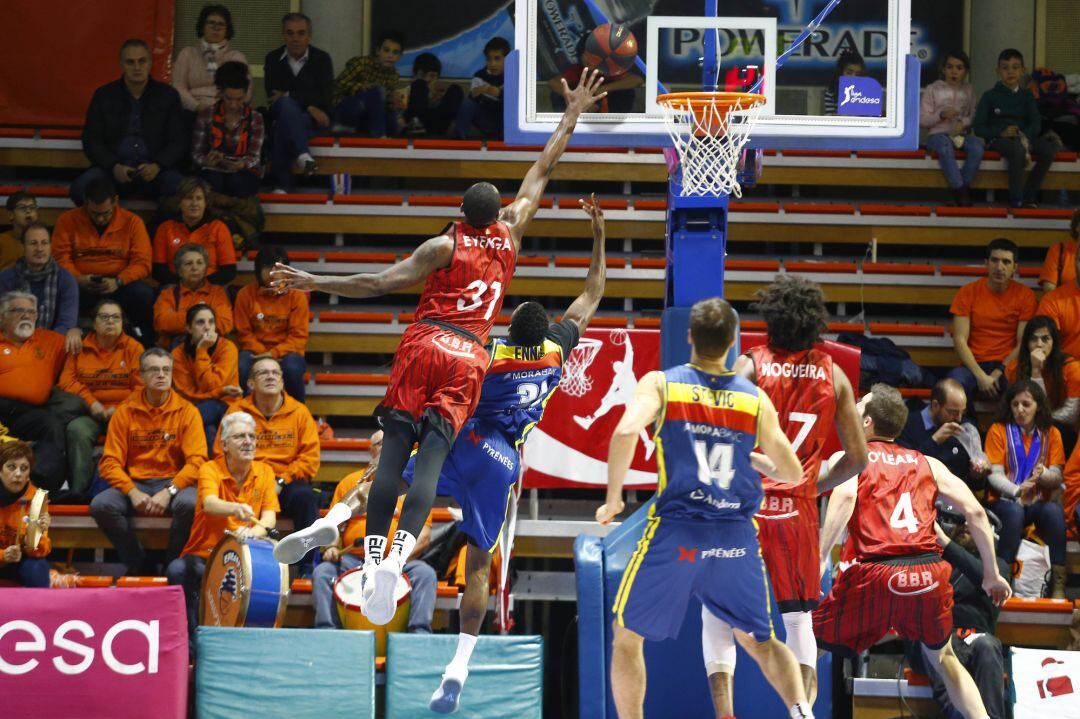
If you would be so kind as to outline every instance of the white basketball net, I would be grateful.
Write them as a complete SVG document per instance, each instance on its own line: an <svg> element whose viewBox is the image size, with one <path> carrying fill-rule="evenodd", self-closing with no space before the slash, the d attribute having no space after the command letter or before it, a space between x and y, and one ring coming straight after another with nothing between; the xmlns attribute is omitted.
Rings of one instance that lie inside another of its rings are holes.
<svg viewBox="0 0 1080 719"><path fill-rule="evenodd" d="M581 397L587 394L592 387L592 381L586 374L603 344L600 340L589 338L581 338L566 360L563 367L563 373L559 386L560 390L573 397Z"/></svg>
<svg viewBox="0 0 1080 719"><path fill-rule="evenodd" d="M718 102L715 98L705 101L704 105L692 110L688 101L677 98L670 100L658 99L666 128L675 148L681 167L681 196L709 196L730 195L741 198L741 188L737 180L738 166L742 153L763 106L759 98L751 97Z"/></svg>

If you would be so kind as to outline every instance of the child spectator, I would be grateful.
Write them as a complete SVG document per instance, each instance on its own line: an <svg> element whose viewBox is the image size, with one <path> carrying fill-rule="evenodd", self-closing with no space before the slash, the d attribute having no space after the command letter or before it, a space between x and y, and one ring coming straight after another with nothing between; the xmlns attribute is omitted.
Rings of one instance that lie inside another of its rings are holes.
<svg viewBox="0 0 1080 719"><path fill-rule="evenodd" d="M983 94L978 104L973 125L975 133L986 141L990 149L1001 154L1007 166L1009 187L1009 202L1012 207L1036 206L1039 190L1061 145L1054 134L1040 137L1041 119L1032 93L1020 84L1026 72L1022 55L1018 50L1010 48L1002 51L998 56L997 73L999 80L994 87ZM1025 183L1024 174L1030 154L1035 155L1034 166Z"/></svg>
<svg viewBox="0 0 1080 719"><path fill-rule="evenodd" d="M27 228L38 221L37 212L38 208L35 197L25 189L19 189L9 195L6 202L11 230L0 235L0 270L6 269L14 265L15 261L23 256L22 235Z"/></svg>
<svg viewBox="0 0 1080 719"><path fill-rule="evenodd" d="M400 80L395 64L400 60L404 44L403 34L398 31L390 30L379 35L373 55L351 58L335 81L333 100L334 111L332 131L353 133L362 127L368 135L377 138L397 133L396 112L400 109L395 91Z"/></svg>
<svg viewBox="0 0 1080 719"><path fill-rule="evenodd" d="M406 108L404 114L406 121L406 132L417 134L427 133L438 134L445 134L451 122L456 118L464 96L461 86L452 83L438 82L442 67L439 59L433 53L422 53L414 59L413 70L414 79L411 84Z"/></svg>
<svg viewBox="0 0 1080 719"><path fill-rule="evenodd" d="M226 6L218 4L206 4L200 12L196 24L197 44L183 48L177 56L172 69L172 84L179 94L182 106L188 112L194 114L214 105L218 98L218 88L215 82L216 71L227 62L235 62L244 66L245 76L247 72L247 59L243 52L229 47L229 41L235 36L231 13ZM250 101L251 95L249 85L245 90L244 100Z"/></svg>
<svg viewBox="0 0 1080 719"><path fill-rule="evenodd" d="M173 350L172 355L174 361L173 386L179 395L193 404L201 416L208 448L212 447L219 423L228 409L230 403L243 395L239 385L237 363L237 348L231 341L219 335L216 325L214 309L207 305L198 303L187 311L187 333L184 341Z"/></svg>
<svg viewBox="0 0 1080 719"><path fill-rule="evenodd" d="M1074 283L1076 278L1077 241L1080 236L1080 209L1076 209L1073 214L1070 221L1070 239L1057 243L1049 248L1039 277L1039 281L1043 291L1048 293L1063 285Z"/></svg>
<svg viewBox="0 0 1080 719"><path fill-rule="evenodd" d="M207 214L208 184L200 178L185 178L176 194L179 201L179 219L170 219L161 224L155 234L152 247L152 271L154 279L162 285L179 282L179 277L174 270L174 258L179 249L189 244L199 245L206 250L206 272L210 282L217 285L227 285L236 275L236 256L232 235L225 223Z"/></svg>
<svg viewBox="0 0 1080 719"><path fill-rule="evenodd" d="M188 322L187 315L192 306L206 303L216 314L217 330L224 334L231 332L233 327L233 314L227 293L222 287L208 283L206 276L208 257L206 249L200 245L189 243L181 247L174 256L174 265L179 276L179 284L166 287L160 292L153 308L155 330L160 333L159 342L162 347L171 347L174 341L186 332Z"/></svg>
<svg viewBox="0 0 1080 719"><path fill-rule="evenodd" d="M0 579L16 582L24 587L45 588L50 587L50 573L47 557L52 547L47 533L50 517L46 511L38 520L42 533L36 547L30 547L26 541L29 503L39 489L30 483L31 469L34 459L34 452L27 443L18 440L4 442L0 447Z"/></svg>
<svg viewBox="0 0 1080 719"><path fill-rule="evenodd" d="M971 84L967 82L970 60L964 51L952 51L944 55L939 65L940 79L926 87L922 94L920 106L920 124L928 133L926 146L935 153L958 206L972 206L970 187L981 162L985 148L983 140L970 132L975 109L974 93ZM954 152L962 148L966 156L962 173L957 163Z"/></svg>
<svg viewBox="0 0 1080 719"><path fill-rule="evenodd" d="M825 115L838 115L837 95L840 77L860 77L866 75L866 65L864 59L858 52L845 50L838 57L836 74L825 89L823 101L823 110Z"/></svg>
<svg viewBox="0 0 1080 719"><path fill-rule="evenodd" d="M485 138L501 139L503 135L503 116L504 108L503 93L505 57L510 53L510 44L504 37L494 37L484 46L485 66L474 74L469 92L461 104L455 124L457 137L465 139L474 125Z"/></svg>
<svg viewBox="0 0 1080 719"><path fill-rule="evenodd" d="M309 330L309 305L306 293L296 290L287 290L282 294L269 288L269 274L276 263L289 264L289 257L283 248L265 245L258 253L254 261L256 280L242 288L236 298L234 310L237 340L240 347L239 362L239 378L242 387L247 387L250 370L256 361L265 357L277 358L283 373L284 388L288 395L303 403L306 396L304 377L306 366L304 356Z"/></svg>
<svg viewBox="0 0 1080 719"><path fill-rule="evenodd" d="M192 155L202 178L217 192L236 197L249 197L257 194L262 170L261 154L265 131L263 116L252 108L246 97L249 93L250 83L247 67L238 62L224 63L216 72L214 80L221 99L200 112L195 122L192 143Z"/></svg>

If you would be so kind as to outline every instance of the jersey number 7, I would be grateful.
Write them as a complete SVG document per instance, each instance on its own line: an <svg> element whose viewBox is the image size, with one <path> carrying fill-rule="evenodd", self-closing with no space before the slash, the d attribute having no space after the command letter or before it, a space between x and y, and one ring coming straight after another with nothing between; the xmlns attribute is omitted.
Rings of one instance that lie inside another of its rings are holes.
<svg viewBox="0 0 1080 719"><path fill-rule="evenodd" d="M709 447L704 440L695 440L693 446L698 465L698 477L700 482L707 485L712 483L718 488L724 490L729 489L735 474L732 468L733 458L733 445L717 443Z"/></svg>

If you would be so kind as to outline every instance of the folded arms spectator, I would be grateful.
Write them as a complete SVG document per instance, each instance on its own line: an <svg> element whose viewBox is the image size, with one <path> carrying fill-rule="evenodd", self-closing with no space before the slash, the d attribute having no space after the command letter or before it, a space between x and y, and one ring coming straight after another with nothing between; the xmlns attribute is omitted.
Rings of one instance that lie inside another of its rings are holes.
<svg viewBox="0 0 1080 719"><path fill-rule="evenodd" d="M26 587L48 588L50 584L49 564L46 558L51 550L51 543L47 533L50 518L47 512L42 514L37 521L43 532L36 547L30 546L26 540L28 524L29 504L39 489L30 482L34 454L29 445L21 441L8 441L0 444L0 579L15 581Z"/></svg>
<svg viewBox="0 0 1080 719"><path fill-rule="evenodd" d="M174 268L174 258L180 248L190 243L203 247L206 251L206 273L210 282L219 285L228 285L236 275L236 256L232 235L225 223L208 214L207 207L209 188L206 182L198 178L187 178L180 184L176 196L179 201L179 218L167 220L161 224L155 234L152 250L152 270L154 278L161 284L177 283L179 277Z"/></svg>
<svg viewBox="0 0 1080 719"><path fill-rule="evenodd" d="M217 192L236 197L249 197L257 194L262 170L262 149L265 133L263 115L252 108L248 101L250 82L247 67L235 62L228 62L218 68L215 74L215 82L220 98L216 103L201 110L195 121L192 142L192 155L195 163L200 169L200 175Z"/></svg>
<svg viewBox="0 0 1080 719"><path fill-rule="evenodd" d="M195 304L186 312L187 332L185 340L172 351L174 361L173 386L180 395L194 404L201 417L205 432L207 448L212 447L218 426L230 404L243 395L238 378L237 348L231 341L218 333L214 310L206 304Z"/></svg>
<svg viewBox="0 0 1080 719"><path fill-rule="evenodd" d="M210 283L207 278L207 267L209 263L209 253L202 245L190 243L179 248L173 256L172 262L180 283L163 288L154 304L154 325L161 346L169 347L188 331L188 311L197 304L205 304L213 309L218 331L225 335L233 329L233 314L226 290L220 286Z"/></svg>
<svg viewBox="0 0 1080 719"><path fill-rule="evenodd" d="M52 242L48 228L39 223L33 223L23 234L24 256L15 262L14 267L0 272L0 294L13 290L18 290L34 294L38 301L37 326L65 335L66 348L69 353L77 353L81 345L82 333L78 327L79 293L75 278L70 272L58 265L51 252Z"/></svg>

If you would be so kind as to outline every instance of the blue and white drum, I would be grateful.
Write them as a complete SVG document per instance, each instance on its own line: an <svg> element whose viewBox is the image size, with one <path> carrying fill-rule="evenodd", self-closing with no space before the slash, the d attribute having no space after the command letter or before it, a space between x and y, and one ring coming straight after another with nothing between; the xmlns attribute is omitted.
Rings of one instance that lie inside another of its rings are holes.
<svg viewBox="0 0 1080 719"><path fill-rule="evenodd" d="M210 626L249 627L281 627L284 618L289 594L288 566L277 563L273 555L274 541L258 538L240 538L229 532L210 554L206 566L201 593L200 612L200 624Z"/></svg>

